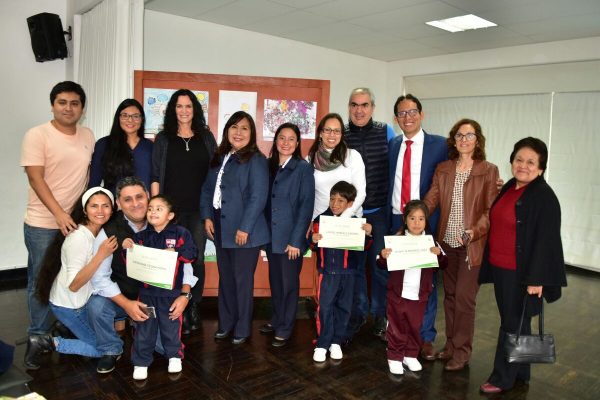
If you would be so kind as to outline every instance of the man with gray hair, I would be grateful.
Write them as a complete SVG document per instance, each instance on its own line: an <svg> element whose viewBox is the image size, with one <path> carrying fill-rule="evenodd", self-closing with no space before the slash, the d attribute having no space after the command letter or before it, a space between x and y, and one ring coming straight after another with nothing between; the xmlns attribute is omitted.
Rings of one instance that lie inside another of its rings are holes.
<svg viewBox="0 0 600 400"><path fill-rule="evenodd" d="M386 211L389 184L388 179L388 142L395 137L395 132L391 126L383 122L373 121L372 117L375 107L375 96L369 88L359 87L351 91L348 104L349 122L346 126L345 140L349 148L356 150L361 154L365 167L367 196L363 204L363 216L373 227L373 242L371 248L365 253L366 263L371 269L371 301L369 310L369 304L365 266L365 262L361 262L355 283L353 308L347 334L347 343L365 322L370 311L374 318L374 326L373 333L377 336L384 338L387 323L386 318L386 294L387 274L376 266L376 257L384 246L384 237L389 230L386 218Z"/></svg>

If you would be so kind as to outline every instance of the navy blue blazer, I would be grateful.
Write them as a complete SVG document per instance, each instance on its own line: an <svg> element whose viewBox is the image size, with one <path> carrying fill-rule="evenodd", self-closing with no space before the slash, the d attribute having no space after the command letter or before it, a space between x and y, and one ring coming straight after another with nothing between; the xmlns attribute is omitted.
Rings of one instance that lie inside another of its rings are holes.
<svg viewBox="0 0 600 400"><path fill-rule="evenodd" d="M267 209L267 217L271 232L271 243L269 250L277 254L283 254L288 244L299 249L302 255L307 249L306 233L311 222L314 204L315 192L314 169L309 163L302 159L291 158L283 169L280 168L275 176L271 178L271 183Z"/></svg>
<svg viewBox="0 0 600 400"><path fill-rule="evenodd" d="M424 130L424 141L420 177L420 199L423 199L430 188L435 171L438 164L448 159L448 149L446 140L443 136L427 134ZM391 216L391 202L393 193L395 176L400 149L403 139L403 135L399 135L389 142L389 179L388 210ZM429 224L432 232L435 232L439 215L439 208L429 217Z"/></svg>
<svg viewBox="0 0 600 400"><path fill-rule="evenodd" d="M222 196L220 221L221 229L221 248L247 248L256 247L270 242L270 235L264 211L267 202L269 179L267 160L262 153L258 152L251 157L246 163L240 163L236 155L231 155L224 169L221 182L221 190ZM210 219L214 221L213 199L217 178L221 165L210 168L202 189L200 204L200 219ZM235 236L238 229L248 234L248 242L243 246L238 246L235 242Z"/></svg>

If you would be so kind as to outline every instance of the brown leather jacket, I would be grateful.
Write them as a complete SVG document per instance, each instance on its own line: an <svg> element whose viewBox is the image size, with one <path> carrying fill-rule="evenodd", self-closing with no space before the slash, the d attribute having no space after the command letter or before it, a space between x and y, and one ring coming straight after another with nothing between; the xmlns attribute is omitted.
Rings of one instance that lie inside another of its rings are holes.
<svg viewBox="0 0 600 400"><path fill-rule="evenodd" d="M499 172L497 166L486 161L475 160L470 175L464 185L463 190L463 202L465 230L471 229L475 233L468 247L468 256L472 267L479 267L481 264L489 227L489 210L498 193L497 182L499 178ZM456 160L449 160L439 164L436 169L431 187L424 199L431 213L439 206L440 210L440 218L438 223L437 238L440 243L444 238L449 218L456 171Z"/></svg>

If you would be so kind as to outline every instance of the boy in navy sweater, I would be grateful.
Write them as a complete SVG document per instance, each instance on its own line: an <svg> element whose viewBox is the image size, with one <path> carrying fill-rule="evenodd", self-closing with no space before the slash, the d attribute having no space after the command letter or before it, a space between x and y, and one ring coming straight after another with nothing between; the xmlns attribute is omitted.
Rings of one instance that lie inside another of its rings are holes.
<svg viewBox="0 0 600 400"><path fill-rule="evenodd" d="M131 359L134 366L133 379L138 380L147 379L147 369L153 360L153 353L159 332L165 357L169 359L168 373L182 372L183 347L181 335L182 314L191 298L191 289L199 279L193 276L193 268L191 264L197 256L198 251L195 245L190 232L181 226L171 222L175 216L171 201L163 195L156 195L150 199L147 214L148 228L135 234L133 239L124 239L123 248L127 249L132 247L134 243L148 247L178 252L177 264L173 281L173 289L158 288L144 283L139 292L139 301L144 302L146 306L155 308L155 318L150 318L136 326Z"/></svg>
<svg viewBox="0 0 600 400"><path fill-rule="evenodd" d="M344 338L349 320L353 302L353 292L355 276L357 272L358 263L362 258L362 251L327 248L318 248L317 242L324 237L319 232L319 222L321 216L333 216L340 217L344 211L352 206L357 194L356 188L348 182L340 181L333 186L330 193L329 209L313 221L312 248L317 252L317 267L319 274L319 282L317 294L318 307L317 326L318 337L313 357L315 362L325 362L328 349L331 358L337 360L341 359L343 355L340 345ZM362 227L367 236L371 236L372 225L365 223Z"/></svg>

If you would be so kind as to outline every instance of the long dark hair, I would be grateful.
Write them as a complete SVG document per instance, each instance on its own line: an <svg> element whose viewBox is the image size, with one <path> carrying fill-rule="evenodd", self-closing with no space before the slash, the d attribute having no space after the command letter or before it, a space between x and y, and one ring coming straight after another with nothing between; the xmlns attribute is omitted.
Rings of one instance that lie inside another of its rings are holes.
<svg viewBox="0 0 600 400"><path fill-rule="evenodd" d="M330 162L340 162L344 165L348 150L347 146L344 139L345 135L345 129L342 117L336 113L328 113L319 122L316 132L319 137L313 142L308 154L311 164L315 167L315 156L319 149L321 141L320 135L325 127L325 123L330 119L335 119L339 121L341 128L341 137L340 142L333 150L330 157Z"/></svg>
<svg viewBox="0 0 600 400"><path fill-rule="evenodd" d="M298 144L295 149L291 157L298 159L302 159L301 150L301 134L299 128L296 124L290 123L289 122L283 124L278 127L276 131L274 136L273 143L270 153L269 164L269 169L272 175L274 176L279 168L280 159L279 156L279 152L277 149L277 139L282 130L287 128L292 130L295 134Z"/></svg>
<svg viewBox="0 0 600 400"><path fill-rule="evenodd" d="M172 138L176 137L179 130L176 112L176 107L177 101L180 96L187 96L190 100L192 104L193 110L192 124L191 128L193 133L198 135L209 131L204 115L203 109L194 93L188 89L179 89L172 95L167 105L165 112L163 132L168 138Z"/></svg>
<svg viewBox="0 0 600 400"><path fill-rule="evenodd" d="M136 99L127 99L120 103L115 113L111 130L108 137L106 149L102 157L103 177L105 187L110 188L114 188L118 180L123 177L136 175L130 148L127 142L127 136L121 127L120 120L120 115L123 110L132 106L137 108L141 118L141 122L140 127L137 132L137 136L141 139L144 137L145 115L142 105Z"/></svg>
<svg viewBox="0 0 600 400"><path fill-rule="evenodd" d="M232 149L231 143L229 142L228 133L229 128L239 122L243 119L247 119L250 125L250 140L248 144L240 150L236 151L236 155L240 163L244 163L250 160L251 157L256 153L261 153L257 145L256 132L256 128L255 123L251 115L243 111L238 111L231 115L231 116L226 123L222 133L222 139L219 145L211 163L211 166L218 166L221 162L221 157L229 153Z"/></svg>
<svg viewBox="0 0 600 400"><path fill-rule="evenodd" d="M406 203L403 215L404 220L403 225L399 231L400 234L405 235L408 230L406 222L406 218L408 218L412 212L416 210L420 210L424 213L426 221L425 232L427 233L431 232L429 222L429 210L427 206L424 201L417 199L411 200L407 203Z"/></svg>
<svg viewBox="0 0 600 400"><path fill-rule="evenodd" d="M36 286L36 294L42 304L48 304L50 292L53 284L62 266L61 257L61 251L66 237L59 231L46 251L37 279ZM80 196L75 203L70 215L74 222L78 225L85 225L89 222L85 213L85 208L82 202L82 196ZM97 191L90 196L86 202L86 206L89 201L94 195L101 194L109 198L103 191Z"/></svg>

